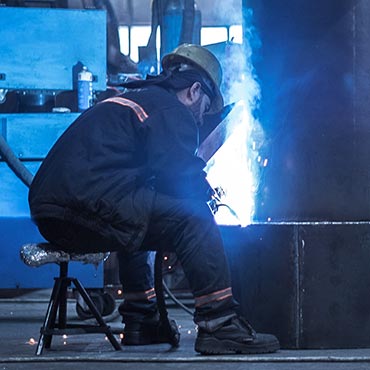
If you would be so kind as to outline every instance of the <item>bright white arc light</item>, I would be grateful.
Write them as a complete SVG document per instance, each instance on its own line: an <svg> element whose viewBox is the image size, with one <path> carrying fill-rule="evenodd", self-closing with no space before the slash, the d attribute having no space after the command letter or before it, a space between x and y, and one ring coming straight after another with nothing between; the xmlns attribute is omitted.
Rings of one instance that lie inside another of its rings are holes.
<svg viewBox="0 0 370 370"><path fill-rule="evenodd" d="M207 178L212 187L221 187L226 194L221 200L226 206L219 207L215 215L216 223L226 225L237 225L246 226L252 223L255 210L256 198L262 168L268 167L268 159L261 156L260 151L264 144L264 134L259 121L255 119L252 113L260 97L260 86L256 80L253 67L250 60L252 51L248 43L242 47L232 45L223 64L226 82L224 94L226 102L239 102L221 125L227 130L226 141L207 163Z"/></svg>
<svg viewBox="0 0 370 370"><path fill-rule="evenodd" d="M221 198L223 206L219 207L215 215L216 223L226 225L238 225L245 226L250 224L254 209L254 178L248 157L248 150L247 143L253 119L245 103L241 102L238 107L234 108L235 112L231 113L230 121L232 120L233 131L225 143L215 154L208 163L207 169L207 178L213 188L219 186L225 191L225 195Z"/></svg>

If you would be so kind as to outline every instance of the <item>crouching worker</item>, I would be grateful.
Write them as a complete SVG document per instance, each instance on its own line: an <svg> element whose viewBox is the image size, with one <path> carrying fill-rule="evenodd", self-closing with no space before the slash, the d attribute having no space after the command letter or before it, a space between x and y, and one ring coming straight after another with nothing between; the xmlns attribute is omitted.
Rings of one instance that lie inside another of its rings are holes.
<svg viewBox="0 0 370 370"><path fill-rule="evenodd" d="M194 349L201 354L261 353L276 351L280 346L274 335L256 333L246 321L236 313L237 304L233 298L229 271L219 230L208 204L208 186L203 170L206 163L196 155L204 113L221 111L223 99L219 90L222 72L219 61L206 48L185 43L163 58L161 75L130 83L125 93L101 102L84 112L62 135L47 155L33 181L29 193L29 202L32 217L44 238L67 252L81 253L111 251L119 251L120 277L126 299L120 308L125 326L123 344L131 345L158 343L165 340L161 334L151 271L148 259L149 250L161 248L177 254L195 299L194 321L199 327Z"/></svg>

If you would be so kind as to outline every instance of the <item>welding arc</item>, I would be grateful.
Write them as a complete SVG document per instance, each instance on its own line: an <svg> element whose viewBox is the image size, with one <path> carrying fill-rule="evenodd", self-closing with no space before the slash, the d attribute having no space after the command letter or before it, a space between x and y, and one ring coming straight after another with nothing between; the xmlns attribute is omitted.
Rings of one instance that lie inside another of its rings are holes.
<svg viewBox="0 0 370 370"><path fill-rule="evenodd" d="M9 167L20 180L28 187L30 186L33 178L32 174L19 159L14 153L6 141L4 137L0 133L0 155L5 161Z"/></svg>

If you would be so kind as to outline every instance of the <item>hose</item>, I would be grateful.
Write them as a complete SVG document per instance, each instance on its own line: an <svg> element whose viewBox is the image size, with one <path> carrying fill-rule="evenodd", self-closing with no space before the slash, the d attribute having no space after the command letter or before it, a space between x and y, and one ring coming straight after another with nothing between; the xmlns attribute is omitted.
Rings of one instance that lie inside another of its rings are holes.
<svg viewBox="0 0 370 370"><path fill-rule="evenodd" d="M0 154L3 159L18 178L29 188L33 179L33 175L25 166L14 153L6 141L4 137L0 133Z"/></svg>
<svg viewBox="0 0 370 370"><path fill-rule="evenodd" d="M163 284L163 288L164 290L172 301L180 307L185 311L191 315L193 316L193 311L187 307L180 301L178 300L170 290L167 285L166 285L164 281L161 283Z"/></svg>

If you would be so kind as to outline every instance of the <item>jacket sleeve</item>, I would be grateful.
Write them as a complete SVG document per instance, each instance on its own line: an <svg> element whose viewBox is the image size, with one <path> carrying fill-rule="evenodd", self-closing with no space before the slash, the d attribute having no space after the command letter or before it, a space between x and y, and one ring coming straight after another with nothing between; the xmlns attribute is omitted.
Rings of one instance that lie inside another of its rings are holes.
<svg viewBox="0 0 370 370"><path fill-rule="evenodd" d="M196 156L196 152L199 141L199 135L198 128L190 112L184 107L175 107L164 110L153 115L148 121L148 155L150 167L154 178L157 191L169 194L178 197L192 197L203 198L208 190L208 184L206 181L204 169L205 165L204 161Z"/></svg>

